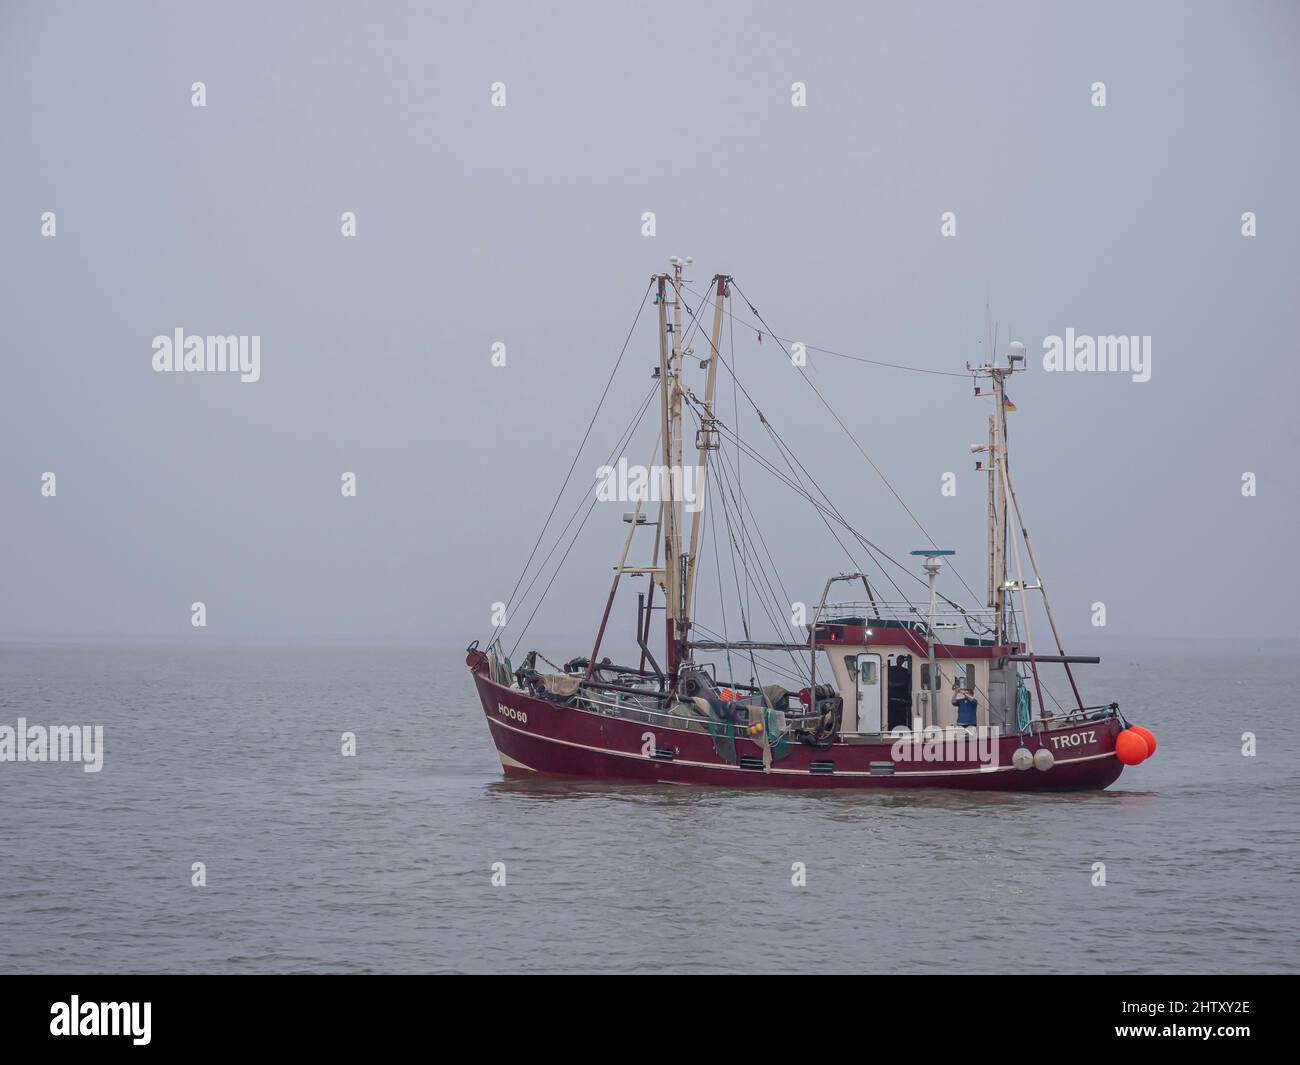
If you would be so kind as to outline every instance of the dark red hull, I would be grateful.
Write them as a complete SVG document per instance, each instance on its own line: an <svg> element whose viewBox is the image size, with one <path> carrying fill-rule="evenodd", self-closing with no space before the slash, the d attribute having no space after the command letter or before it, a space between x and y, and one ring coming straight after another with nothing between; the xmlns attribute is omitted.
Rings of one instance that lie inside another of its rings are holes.
<svg viewBox="0 0 1300 1065"><path fill-rule="evenodd" d="M1115 737L1123 727L1114 716L1029 736L1009 735L997 738L994 758L920 758L898 760L896 744L836 742L827 751L796 744L768 769L742 767L719 756L708 733L655 726L582 709L555 706L544 699L495 683L489 676L485 656L474 650L467 658L487 721L506 774L536 774L596 780L767 788L868 788L931 787L985 790L1068 790L1105 788L1118 778L1124 766L1114 754ZM1012 754L1020 747L1051 750L1055 763L1047 770L1014 768ZM761 758L762 748L752 739L736 738L736 755Z"/></svg>

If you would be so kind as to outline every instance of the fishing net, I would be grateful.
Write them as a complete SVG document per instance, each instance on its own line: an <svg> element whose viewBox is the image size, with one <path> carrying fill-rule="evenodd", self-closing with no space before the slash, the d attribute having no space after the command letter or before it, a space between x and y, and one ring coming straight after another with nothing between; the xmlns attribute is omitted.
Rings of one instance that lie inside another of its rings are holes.
<svg viewBox="0 0 1300 1065"><path fill-rule="evenodd" d="M1017 673L1016 680L1017 684L1016 697L1017 723L1018 729L1022 734L1030 731L1031 712L1030 697L1022 676Z"/></svg>
<svg viewBox="0 0 1300 1065"><path fill-rule="evenodd" d="M719 700L709 697L708 701L710 709L710 715L707 723L716 753L725 761L735 764L737 760L735 741L737 726L731 719L733 712L731 706Z"/></svg>
<svg viewBox="0 0 1300 1065"><path fill-rule="evenodd" d="M761 749L765 736L770 746L773 760L785 757L790 750L790 743L784 728L784 714L766 706L757 707L728 700L718 700L709 698L710 713L707 724L716 752L720 758L732 764L737 764L736 736L752 737ZM756 710L763 731L763 737L750 735L749 714ZM736 720L744 714L745 721Z"/></svg>
<svg viewBox="0 0 1300 1065"><path fill-rule="evenodd" d="M776 710L764 708L763 715L765 733L771 745L773 761L784 757L788 754L790 747L788 732L782 731L778 737L776 731L778 724L784 726L784 714Z"/></svg>

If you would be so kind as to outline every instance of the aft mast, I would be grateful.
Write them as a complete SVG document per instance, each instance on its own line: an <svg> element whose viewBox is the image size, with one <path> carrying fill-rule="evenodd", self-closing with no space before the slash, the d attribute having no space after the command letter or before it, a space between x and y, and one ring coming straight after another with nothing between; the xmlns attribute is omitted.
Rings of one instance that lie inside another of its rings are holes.
<svg viewBox="0 0 1300 1065"><path fill-rule="evenodd" d="M1069 663L1091 661L1065 653L1021 511L1009 470L1006 416L1007 409L1015 409L1005 393L1005 378L1026 370L1024 345L1014 341L1008 346L1008 365L997 364L995 353L992 362L973 368L974 375L991 378L995 410L990 419L989 455L990 459L989 522L989 571L990 605L994 610L995 641L999 644L1007 642L1007 592L1012 591L1025 592L1033 589L1041 593L1045 614L1059 654L1045 658L1034 653L1026 603L1023 615L1029 662L1039 697L1039 707L1044 707L1036 663L1047 660L1063 663L1078 707L1083 710L1083 701ZM1020 570L1020 556L1017 548L1015 556L1017 579L1008 580L1007 569L1009 508L1014 511L1016 522L1033 574L1033 583L1026 582Z"/></svg>
<svg viewBox="0 0 1300 1065"><path fill-rule="evenodd" d="M1005 378L1025 369L1022 344L1014 343L1009 348L1008 366L998 364L994 353L991 362L972 369L975 376L992 379L994 410L989 419L989 433L987 446L973 445L975 452L986 451L988 458L988 560L987 605L994 610L994 640L1001 645L1007 640L1006 607L1008 547L1007 526L1008 522L1006 461L1007 454Z"/></svg>

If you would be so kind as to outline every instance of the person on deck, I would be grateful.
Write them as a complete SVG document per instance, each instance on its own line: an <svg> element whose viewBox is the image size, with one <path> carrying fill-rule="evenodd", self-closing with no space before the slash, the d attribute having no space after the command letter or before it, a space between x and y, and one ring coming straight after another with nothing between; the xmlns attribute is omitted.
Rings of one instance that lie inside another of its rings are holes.
<svg viewBox="0 0 1300 1065"><path fill-rule="evenodd" d="M977 725L977 702L972 691L966 688L959 687L954 690L952 705L957 708L957 726L973 727Z"/></svg>

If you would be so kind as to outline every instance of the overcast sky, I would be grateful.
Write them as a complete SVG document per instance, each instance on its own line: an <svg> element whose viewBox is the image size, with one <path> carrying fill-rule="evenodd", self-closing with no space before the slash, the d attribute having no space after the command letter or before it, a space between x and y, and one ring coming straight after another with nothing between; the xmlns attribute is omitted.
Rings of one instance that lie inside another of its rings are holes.
<svg viewBox="0 0 1300 1065"><path fill-rule="evenodd" d="M1293 3L861 4L5 4L0 9L0 278L4 380L0 441L0 632L192 637L191 603L206 603L208 636L396 635L459 646L489 631L491 604L507 597L586 426L650 277L674 255L695 256L694 284L728 272L779 335L862 357L950 371L986 357L986 304L1000 335L1025 342L1030 370L1011 387L1013 466L1026 518L1063 628L1087 636L1094 602L1107 604L1107 633L1298 636L1297 580L1297 206L1300 9ZM983 487L967 445L982 438L989 408L964 379L888 369L813 353L808 374L974 588L983 590ZM858 529L898 557L926 541L775 345L736 327L736 365L757 402ZM618 504L598 506L536 626L575 639L555 653L585 651L625 529ZM754 471L746 487L791 596L815 601L827 575L848 567L814 513ZM650 386L657 338L645 314L576 472L566 517ZM176 331L260 336L260 377L154 372L153 337ZM1043 338L1065 334L1150 336L1152 376L1044 371ZM649 419L626 455L644 463L655 431ZM742 406L739 429L758 443L761 426ZM357 474L356 498L341 495L343 472ZM1257 236L1242 236L1242 213L1255 212ZM956 473L957 495L941 495L943 473ZM943 213L956 214L956 236L941 235Z"/></svg>

